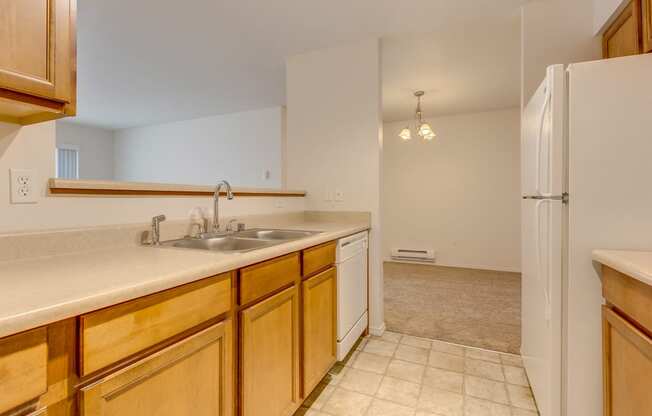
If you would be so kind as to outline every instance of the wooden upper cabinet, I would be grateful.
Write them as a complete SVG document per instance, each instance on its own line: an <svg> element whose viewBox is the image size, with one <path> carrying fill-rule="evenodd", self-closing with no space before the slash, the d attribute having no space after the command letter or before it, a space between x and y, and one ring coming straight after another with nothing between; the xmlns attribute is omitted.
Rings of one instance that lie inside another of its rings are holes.
<svg viewBox="0 0 652 416"><path fill-rule="evenodd" d="M337 334L337 276L335 267L329 269L304 281L302 285L303 301L303 391L307 394L317 385L336 361L337 351L336 340Z"/></svg>
<svg viewBox="0 0 652 416"><path fill-rule="evenodd" d="M642 17L643 23L642 27L643 41L643 52L647 53L652 52L652 0L642 0Z"/></svg>
<svg viewBox="0 0 652 416"><path fill-rule="evenodd" d="M76 88L76 0L3 0L0 4L0 120L22 124L28 124L75 114Z"/></svg>
<svg viewBox="0 0 652 416"><path fill-rule="evenodd" d="M625 8L606 31L603 37L603 54L604 58L612 58L639 54L652 52L652 0L632 0Z"/></svg>
<svg viewBox="0 0 652 416"><path fill-rule="evenodd" d="M643 52L642 41L641 0L632 0L629 4L606 31L603 37L603 54L604 58L612 58L639 54Z"/></svg>
<svg viewBox="0 0 652 416"><path fill-rule="evenodd" d="M242 416L291 416L300 405L299 390L299 301L298 288L293 286L241 312L242 343L241 368L241 398Z"/></svg>
<svg viewBox="0 0 652 416"><path fill-rule="evenodd" d="M80 393L80 416L115 416L138 415L177 416L182 415L205 416L231 416L233 412L232 397L233 380L232 359L232 322L227 320L183 340L157 353L143 359L82 389Z"/></svg>

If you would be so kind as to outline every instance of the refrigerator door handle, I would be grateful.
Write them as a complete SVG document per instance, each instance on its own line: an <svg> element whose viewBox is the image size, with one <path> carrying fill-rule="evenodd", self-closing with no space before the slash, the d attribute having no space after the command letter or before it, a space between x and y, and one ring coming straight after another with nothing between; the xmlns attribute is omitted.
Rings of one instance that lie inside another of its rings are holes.
<svg viewBox="0 0 652 416"><path fill-rule="evenodd" d="M544 283L544 291L546 310L546 319L550 321L550 307L551 303L550 296L550 278L548 268L547 266L544 274L542 269L543 263L541 253L541 238L540 215L540 209L543 204L553 201L549 199L542 199L537 201L535 208L535 217L536 225L535 223L536 239L536 254L537 276L539 281Z"/></svg>
<svg viewBox="0 0 652 416"><path fill-rule="evenodd" d="M541 193L541 154L542 146L541 142L545 119L546 114L550 104L551 98L551 93L547 87L545 91L545 96L544 103L539 121L539 127L537 135L536 146L536 167L535 174L536 172L535 190L537 195L542 196L551 196L548 194Z"/></svg>

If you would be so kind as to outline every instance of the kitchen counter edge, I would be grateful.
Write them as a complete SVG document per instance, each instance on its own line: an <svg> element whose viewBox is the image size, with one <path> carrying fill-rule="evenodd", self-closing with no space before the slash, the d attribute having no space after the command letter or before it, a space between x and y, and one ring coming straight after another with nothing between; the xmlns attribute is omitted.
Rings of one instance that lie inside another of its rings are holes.
<svg viewBox="0 0 652 416"><path fill-rule="evenodd" d="M186 249L168 248L156 248L145 246L102 250L35 259L27 261L5 262L4 266L11 265L15 269L23 265L29 267L44 267L48 261L65 259L72 262L84 256L87 262L89 256L105 257L133 251L144 250L156 250L160 252L148 253L141 251L145 258L149 254L159 254L168 251L181 259L185 255L192 258L192 265L182 265L176 270L169 270L159 276L149 276L141 280L137 278L123 286L116 286L99 284L96 293L91 290L83 295L71 296L51 294L42 304L29 304L22 310L3 311L0 304L0 338L8 336L117 304L176 287L254 264L361 232L370 230L370 225L360 223L334 226L330 223L328 228L313 236L241 254L228 254ZM48 281L55 281L64 287L60 291L65 292L66 276L57 276L57 269L48 272ZM29 297L31 293L24 293L24 297L17 293L12 294L22 299ZM137 273L145 268L148 264L142 264L133 273ZM11 275L12 279L21 279L20 272ZM94 265L95 269L103 267L100 263ZM64 267L58 274L66 272Z"/></svg>

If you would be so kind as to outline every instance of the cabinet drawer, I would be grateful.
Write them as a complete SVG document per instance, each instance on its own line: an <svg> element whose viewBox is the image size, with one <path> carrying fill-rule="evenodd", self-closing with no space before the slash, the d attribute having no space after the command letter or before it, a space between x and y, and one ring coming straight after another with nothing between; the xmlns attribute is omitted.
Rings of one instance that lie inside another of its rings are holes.
<svg viewBox="0 0 652 416"><path fill-rule="evenodd" d="M138 352L229 311L231 307L231 274L227 273L131 301L81 316L80 330L81 334L81 375L87 375Z"/></svg>
<svg viewBox="0 0 652 416"><path fill-rule="evenodd" d="M46 328L40 328L35 330L5 338L0 341L0 414L15 407L36 399L47 391L47 361L48 357L47 334Z"/></svg>
<svg viewBox="0 0 652 416"><path fill-rule="evenodd" d="M299 253L292 253L292 254L261 263L241 269L240 274L240 304L244 305L261 298L277 290L294 282L300 275L300 268Z"/></svg>
<svg viewBox="0 0 652 416"><path fill-rule="evenodd" d="M603 266L603 295L607 302L613 305L630 318L637 322L652 333L652 298L652 287L606 266Z"/></svg>
<svg viewBox="0 0 652 416"><path fill-rule="evenodd" d="M303 251L303 276L309 276L317 272L327 268L331 265L335 263L336 257L336 242L332 241L315 247L312 247Z"/></svg>

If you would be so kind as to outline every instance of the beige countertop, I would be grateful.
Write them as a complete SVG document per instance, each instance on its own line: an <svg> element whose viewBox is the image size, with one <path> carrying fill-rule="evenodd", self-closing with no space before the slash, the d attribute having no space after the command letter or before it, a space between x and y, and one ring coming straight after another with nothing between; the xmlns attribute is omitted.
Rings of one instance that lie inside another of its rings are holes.
<svg viewBox="0 0 652 416"><path fill-rule="evenodd" d="M365 230L369 228L368 221L328 221L324 220L284 225L278 228L309 230L322 232L313 236L246 253L228 254L207 251L165 247L132 246L103 249L29 259L0 262L0 337L9 335L136 298L303 249Z"/></svg>
<svg viewBox="0 0 652 416"><path fill-rule="evenodd" d="M594 250L592 254L593 260L634 278L644 283L652 286L652 252L648 251L612 250Z"/></svg>

